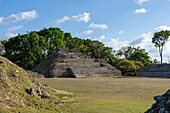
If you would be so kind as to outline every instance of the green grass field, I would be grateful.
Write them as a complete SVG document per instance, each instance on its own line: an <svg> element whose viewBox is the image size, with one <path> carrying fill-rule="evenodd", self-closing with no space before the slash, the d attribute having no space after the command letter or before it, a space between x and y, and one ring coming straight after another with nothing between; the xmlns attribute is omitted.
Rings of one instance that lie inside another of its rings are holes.
<svg viewBox="0 0 170 113"><path fill-rule="evenodd" d="M62 108L64 109L63 113L70 113L68 112L77 113L142 113L152 106L151 105L154 103L153 97L165 93L166 90L170 88L170 79L162 78L134 78L128 77L130 78L82 78L84 79L76 78L43 78L39 79L39 80L44 82L53 88L70 92L74 94L74 101L66 108Z"/></svg>

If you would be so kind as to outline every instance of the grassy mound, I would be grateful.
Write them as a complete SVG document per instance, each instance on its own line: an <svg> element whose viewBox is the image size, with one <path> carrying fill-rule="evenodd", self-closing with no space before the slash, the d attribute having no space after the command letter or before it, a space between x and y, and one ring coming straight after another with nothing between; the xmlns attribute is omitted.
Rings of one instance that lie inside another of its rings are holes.
<svg viewBox="0 0 170 113"><path fill-rule="evenodd" d="M33 113L40 112L62 112L62 110L68 103L72 101L70 97L72 96L72 94L62 91L58 91L51 88L45 84L41 82L38 81L30 75L25 72L25 70L19 67L5 58L0 56L0 113L7 112L35 112Z"/></svg>

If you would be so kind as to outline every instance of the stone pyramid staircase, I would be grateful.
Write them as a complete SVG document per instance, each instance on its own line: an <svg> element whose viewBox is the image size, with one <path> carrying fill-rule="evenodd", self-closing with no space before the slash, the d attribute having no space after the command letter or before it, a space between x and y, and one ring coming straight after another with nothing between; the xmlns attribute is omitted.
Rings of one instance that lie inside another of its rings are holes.
<svg viewBox="0 0 170 113"><path fill-rule="evenodd" d="M152 65L147 65L144 69L137 73L137 76L148 77L168 77L169 79L170 75L170 64L150 64Z"/></svg>
<svg viewBox="0 0 170 113"><path fill-rule="evenodd" d="M54 51L52 55L51 55L41 63L32 70L45 75L45 77L73 77L77 78L84 77L106 77L117 76L121 76L121 72L110 65L105 61L100 59L96 60L97 59L91 59L90 56L85 55L80 52L79 50L74 50L61 49Z"/></svg>

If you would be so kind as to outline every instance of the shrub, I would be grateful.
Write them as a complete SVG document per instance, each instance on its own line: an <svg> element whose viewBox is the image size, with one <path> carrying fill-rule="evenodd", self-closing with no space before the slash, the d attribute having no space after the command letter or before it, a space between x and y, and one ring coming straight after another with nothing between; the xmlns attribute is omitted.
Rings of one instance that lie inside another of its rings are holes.
<svg viewBox="0 0 170 113"><path fill-rule="evenodd" d="M134 61L134 63L136 66L137 71L136 69L137 72L143 69L144 68L144 64L142 62L138 61Z"/></svg>
<svg viewBox="0 0 170 113"><path fill-rule="evenodd" d="M121 71L123 76L135 76L136 75L136 71L137 72L143 68L144 67L143 63L142 63L138 61L133 61L123 60L119 60L116 65L116 68L120 70Z"/></svg>

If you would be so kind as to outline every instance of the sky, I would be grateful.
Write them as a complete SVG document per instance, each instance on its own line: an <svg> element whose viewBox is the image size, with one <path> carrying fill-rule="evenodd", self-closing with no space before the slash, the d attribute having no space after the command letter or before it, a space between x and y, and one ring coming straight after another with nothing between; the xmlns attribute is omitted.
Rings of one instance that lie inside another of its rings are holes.
<svg viewBox="0 0 170 113"><path fill-rule="evenodd" d="M163 30L170 30L170 0L0 0L0 40L8 39L11 37L17 36L19 34L25 34L29 31L38 31L44 28L54 27L58 27L65 32L70 32L73 37L78 37L84 39L98 40L104 43L105 45L113 48L113 50L118 50L125 46L131 46L144 48L148 52L152 59L160 60L158 49L154 47L154 44L152 44L152 38L154 33ZM170 62L170 40L165 45L163 53L163 62Z"/></svg>

